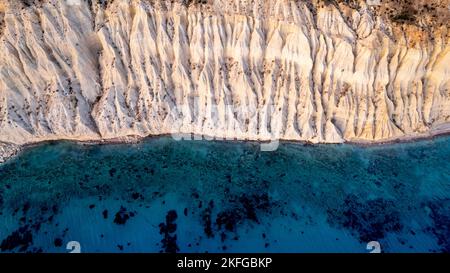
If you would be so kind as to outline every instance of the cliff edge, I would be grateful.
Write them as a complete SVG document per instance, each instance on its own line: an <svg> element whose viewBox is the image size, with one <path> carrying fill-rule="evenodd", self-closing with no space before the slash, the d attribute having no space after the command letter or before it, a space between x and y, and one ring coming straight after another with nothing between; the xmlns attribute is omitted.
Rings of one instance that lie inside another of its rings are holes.
<svg viewBox="0 0 450 273"><path fill-rule="evenodd" d="M347 142L373 142L430 135L450 131L450 92L449 1L370 0L366 1L278 0L5 0L0 0L0 142L17 145L55 139L92 140L177 133L192 133L217 137L256 140L284 139L325 143Z"/></svg>

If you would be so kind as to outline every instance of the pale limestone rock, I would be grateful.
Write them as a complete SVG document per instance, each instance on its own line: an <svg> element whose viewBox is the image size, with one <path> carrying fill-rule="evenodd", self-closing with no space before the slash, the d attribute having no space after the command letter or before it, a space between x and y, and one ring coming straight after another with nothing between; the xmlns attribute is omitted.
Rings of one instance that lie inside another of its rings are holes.
<svg viewBox="0 0 450 273"><path fill-rule="evenodd" d="M368 8L343 10L334 5L316 6L313 13L305 1L275 0L230 1L216 0L207 8L196 5L187 6L178 1L117 0L108 2L107 8L77 0L44 0L23 9L17 6L6 8L3 0L0 11L4 21L0 41L0 141L17 145L51 139L93 140L174 133L192 133L210 136L257 140L282 139L329 143L351 141L372 142L427 135L449 130L450 116L450 50L447 24L433 32L434 41L428 39L416 41L415 32L406 27L402 33L389 22L373 14ZM345 11L351 19L343 17Z"/></svg>

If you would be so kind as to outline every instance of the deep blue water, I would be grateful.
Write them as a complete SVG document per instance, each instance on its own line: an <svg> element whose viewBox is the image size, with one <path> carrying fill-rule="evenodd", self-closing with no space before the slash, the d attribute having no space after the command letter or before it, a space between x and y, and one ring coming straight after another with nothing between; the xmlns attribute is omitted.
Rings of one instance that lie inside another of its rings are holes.
<svg viewBox="0 0 450 273"><path fill-rule="evenodd" d="M383 252L450 252L450 137L442 137L432 140L368 147L348 145L321 145L307 146L302 144L284 143L275 152L261 152L257 143L196 141L176 141L169 138L148 139L138 144L83 145L67 142L48 143L26 150L19 156L0 166L0 252L69 252L65 245L70 241L78 241L82 252L359 252L369 252L366 247L368 241L379 241Z"/></svg>

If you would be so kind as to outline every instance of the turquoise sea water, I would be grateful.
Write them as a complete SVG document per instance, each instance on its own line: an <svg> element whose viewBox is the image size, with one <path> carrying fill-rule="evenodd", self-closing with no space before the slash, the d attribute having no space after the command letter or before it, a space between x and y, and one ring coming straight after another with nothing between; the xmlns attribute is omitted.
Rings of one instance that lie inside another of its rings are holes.
<svg viewBox="0 0 450 273"><path fill-rule="evenodd" d="M305 145L297 143L283 143L275 152L261 152L258 143L195 141L176 141L169 138L148 139L138 144L83 145L67 142L47 143L27 150L14 159L0 166L0 252L70 252L66 248L67 242L76 241L81 247L81 252L339 252L370 252L366 248L368 241L378 241L383 252L450 252L450 137L441 137L432 140L368 147L348 145Z"/></svg>

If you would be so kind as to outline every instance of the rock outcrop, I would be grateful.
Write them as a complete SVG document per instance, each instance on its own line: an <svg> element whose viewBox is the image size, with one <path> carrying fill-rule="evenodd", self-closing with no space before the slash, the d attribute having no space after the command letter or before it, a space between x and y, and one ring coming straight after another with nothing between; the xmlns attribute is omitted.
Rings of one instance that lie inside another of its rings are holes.
<svg viewBox="0 0 450 273"><path fill-rule="evenodd" d="M184 132L219 137L256 140L283 139L329 143L352 141L372 142L427 135L450 130L450 54L448 24L449 9L431 5L427 15L410 15L407 10L394 16L386 13L391 8L384 6L368 6L364 1L220 0L189 1L185 0L20 0L0 0L0 142L22 144L52 139L94 140ZM433 11L439 12L439 19L433 18Z"/></svg>

